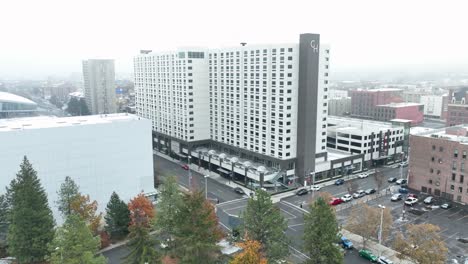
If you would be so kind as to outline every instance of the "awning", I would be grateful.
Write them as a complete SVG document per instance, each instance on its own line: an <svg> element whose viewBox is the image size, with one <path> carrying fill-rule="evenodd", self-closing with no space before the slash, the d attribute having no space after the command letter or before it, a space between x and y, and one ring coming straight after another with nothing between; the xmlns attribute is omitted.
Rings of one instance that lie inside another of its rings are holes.
<svg viewBox="0 0 468 264"><path fill-rule="evenodd" d="M227 174L228 174L230 173L231 172L222 168L218 168L217 171Z"/></svg>

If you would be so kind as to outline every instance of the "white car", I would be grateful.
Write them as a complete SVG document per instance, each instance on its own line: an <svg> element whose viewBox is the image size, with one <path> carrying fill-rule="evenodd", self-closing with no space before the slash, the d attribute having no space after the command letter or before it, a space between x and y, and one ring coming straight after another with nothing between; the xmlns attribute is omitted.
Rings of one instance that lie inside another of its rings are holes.
<svg viewBox="0 0 468 264"><path fill-rule="evenodd" d="M312 191L319 191L321 188L321 186L317 185L312 185L311 188Z"/></svg>
<svg viewBox="0 0 468 264"><path fill-rule="evenodd" d="M370 175L367 173L362 173L358 175L358 178L362 179L365 178L366 178Z"/></svg>
<svg viewBox="0 0 468 264"><path fill-rule="evenodd" d="M400 185L405 184L407 184L407 180L405 179L398 179L396 182L396 184Z"/></svg>
<svg viewBox="0 0 468 264"><path fill-rule="evenodd" d="M418 199L413 197L410 197L405 200L405 205L412 206L418 202Z"/></svg>
<svg viewBox="0 0 468 264"><path fill-rule="evenodd" d="M402 200L403 197L402 194L393 194L391 198L391 201L397 201Z"/></svg>
<svg viewBox="0 0 468 264"><path fill-rule="evenodd" d="M364 197L366 195L364 191L365 190L358 190L357 192L353 194L353 198L356 199L362 197Z"/></svg>
<svg viewBox="0 0 468 264"><path fill-rule="evenodd" d="M382 264L393 264L393 261L392 261L386 257L384 256L380 256L377 261L377 263Z"/></svg>
<svg viewBox="0 0 468 264"><path fill-rule="evenodd" d="M352 200L354 198L349 194L347 194L342 197L341 198L344 202L348 202Z"/></svg>
<svg viewBox="0 0 468 264"><path fill-rule="evenodd" d="M435 199L431 196L428 196L428 197L424 199L424 203L427 204L431 204L434 200Z"/></svg>

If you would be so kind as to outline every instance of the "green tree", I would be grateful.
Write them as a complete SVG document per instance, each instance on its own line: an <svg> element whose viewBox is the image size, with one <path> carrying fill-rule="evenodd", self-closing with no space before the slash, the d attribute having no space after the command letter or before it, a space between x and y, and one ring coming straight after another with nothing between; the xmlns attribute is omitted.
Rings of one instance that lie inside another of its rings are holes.
<svg viewBox="0 0 468 264"><path fill-rule="evenodd" d="M172 237L174 235L174 231L176 227L177 213L182 204L182 196L180 192L176 177L171 176L165 178L164 183L160 187L158 196L159 202L157 206L158 210L158 214L156 216L156 228L162 232ZM169 242L172 243L172 240ZM173 245L169 245L170 247Z"/></svg>
<svg viewBox="0 0 468 264"><path fill-rule="evenodd" d="M57 193L59 197L57 202L56 203L58 207L58 209L62 214L65 218L72 213L72 210L71 205L74 200L81 195L79 191L79 186L75 183L71 177L67 176L66 176L64 181L61 185L59 190Z"/></svg>
<svg viewBox="0 0 468 264"><path fill-rule="evenodd" d="M50 260L51 264L60 263L79 264L83 263L92 264L102 264L107 263L105 257L96 255L99 249L100 243L100 237L94 237L91 231L78 214L70 214L67 218L63 226L57 229L53 241L48 245L51 252Z"/></svg>
<svg viewBox="0 0 468 264"><path fill-rule="evenodd" d="M91 114L86 103L86 102L84 98L80 98L79 103L80 116L81 115L89 115Z"/></svg>
<svg viewBox="0 0 468 264"><path fill-rule="evenodd" d="M26 157L20 166L20 170L10 184L9 191L9 199L10 205L8 235L7 233L8 250L11 256L15 257L19 263L42 263L49 252L47 245L52 241L54 234L54 220L51 211L49 207L46 193L41 185L36 172Z"/></svg>
<svg viewBox="0 0 468 264"><path fill-rule="evenodd" d="M280 212L279 208L272 204L271 196L267 192L260 189L256 193L255 197L249 199L246 209L243 215L244 225L244 232L247 232L249 238L260 242L268 260L273 261L283 259L289 255L288 240L285 234L287 227L287 222Z"/></svg>
<svg viewBox="0 0 468 264"><path fill-rule="evenodd" d="M5 195L0 195L0 258L5 256L6 254L6 238L8 230L8 203L6 198Z"/></svg>
<svg viewBox="0 0 468 264"><path fill-rule="evenodd" d="M120 199L117 193L113 192L110 199L109 203L107 205L105 219L106 225L105 230L110 234L112 238L121 238L126 236L129 232L128 228L130 223L130 212L126 203Z"/></svg>
<svg viewBox="0 0 468 264"><path fill-rule="evenodd" d="M73 97L71 97L67 105L67 112L74 116L80 115L80 104L77 98Z"/></svg>
<svg viewBox="0 0 468 264"><path fill-rule="evenodd" d="M189 194L185 194L183 198L183 202L179 208L176 216L175 243L177 247L175 250L176 254L180 259L182 263L199 263L202 259L204 264L214 263L219 255L219 246L215 245L224 236L219 227L217 217L214 211L213 205L206 200L204 194L198 190Z"/></svg>
<svg viewBox="0 0 468 264"><path fill-rule="evenodd" d="M337 235L339 231L339 228L333 208L326 203L324 199L320 197L314 203L310 205L310 213L306 213L304 216L304 249L310 258L305 263L312 264L336 264L343 263L343 256L340 252L340 249L335 244L338 239Z"/></svg>

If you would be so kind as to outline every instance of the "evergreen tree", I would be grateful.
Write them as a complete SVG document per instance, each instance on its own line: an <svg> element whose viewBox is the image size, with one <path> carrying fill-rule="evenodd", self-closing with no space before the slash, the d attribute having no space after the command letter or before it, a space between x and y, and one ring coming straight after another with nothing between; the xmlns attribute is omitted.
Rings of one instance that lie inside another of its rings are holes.
<svg viewBox="0 0 468 264"><path fill-rule="evenodd" d="M36 172L26 157L25 157L16 176L16 179L12 180L8 192L10 205L8 235L7 233L8 250L11 256L15 257L19 263L42 263L49 252L47 246L52 241L54 234L54 220L51 211L49 207L46 193L41 185Z"/></svg>
<svg viewBox="0 0 468 264"><path fill-rule="evenodd" d="M80 114L81 115L89 115L91 114L89 110L85 100L84 98L80 98L79 104Z"/></svg>
<svg viewBox="0 0 468 264"><path fill-rule="evenodd" d="M269 261L274 261L282 259L289 255L288 240L285 234L287 227L287 222L281 214L279 208L272 204L271 196L267 192L260 189L261 190L257 190L255 198L250 198L243 216L244 224L244 232L246 232L250 238L259 242L262 244L262 248L265 253Z"/></svg>
<svg viewBox="0 0 468 264"><path fill-rule="evenodd" d="M52 253L51 254L50 260L52 264L59 263L79 264L83 263L92 264L103 264L107 262L104 256L96 256L99 249L100 243L100 237L94 237L91 231L81 217L76 214L72 214L68 216L66 221L63 226L57 229L53 240L49 247Z"/></svg>
<svg viewBox="0 0 468 264"><path fill-rule="evenodd" d="M320 197L314 203L310 205L310 213L304 214L304 223L305 227L304 234L304 249L310 258L305 262L309 264L338 264L343 263L343 256L340 252L340 249L335 244L338 239L337 235L339 231L339 228L333 208L326 203L324 199Z"/></svg>
<svg viewBox="0 0 468 264"><path fill-rule="evenodd" d="M180 193L176 177L170 176L165 179L164 183L160 186L159 191L158 197L159 201L158 206L158 213L156 216L156 228L160 230L163 233L168 234L171 238L174 234L174 232L176 225L176 221L177 213L179 209L182 204L182 196ZM170 244L169 247L173 247ZM172 240L169 241L172 243Z"/></svg>
<svg viewBox="0 0 468 264"><path fill-rule="evenodd" d="M8 204L5 195L0 195L0 258L5 256L6 252L6 237L8 229Z"/></svg>
<svg viewBox="0 0 468 264"><path fill-rule="evenodd" d="M176 254L180 259L182 263L200 263L200 260L207 264L215 262L219 252L219 246L215 245L224 236L219 227L217 217L214 211L213 205L206 200L204 194L199 191L185 195L176 216L175 241L177 247L175 250Z"/></svg>
<svg viewBox="0 0 468 264"><path fill-rule="evenodd" d="M71 97L67 105L67 112L74 116L80 115L80 104L77 98L73 97Z"/></svg>
<svg viewBox="0 0 468 264"><path fill-rule="evenodd" d="M129 243L127 245L130 249L130 253L125 258L125 262L129 264L160 263L160 256L154 247L156 242L149 234L150 230L151 222L154 217L154 210L151 203L143 194L138 194L135 198L131 200L128 206L131 220L130 225Z"/></svg>
<svg viewBox="0 0 468 264"><path fill-rule="evenodd" d="M130 223L130 212L126 203L120 199L117 193L113 192L110 199L109 203L107 205L105 218L106 224L105 230L110 234L112 238L121 238L127 235L129 231L128 227Z"/></svg>
<svg viewBox="0 0 468 264"><path fill-rule="evenodd" d="M79 191L79 186L75 183L71 177L67 176L66 176L65 180L66 181L61 184L59 191L57 193L59 197L59 199L56 203L58 207L58 209L62 214L65 218L69 215L70 215L72 211L71 206L72 202L79 196L81 195Z"/></svg>

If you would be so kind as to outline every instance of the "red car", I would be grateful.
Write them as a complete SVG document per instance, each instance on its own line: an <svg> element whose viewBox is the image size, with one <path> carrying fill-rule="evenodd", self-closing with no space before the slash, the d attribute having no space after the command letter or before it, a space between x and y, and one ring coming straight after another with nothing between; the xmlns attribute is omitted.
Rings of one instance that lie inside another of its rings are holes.
<svg viewBox="0 0 468 264"><path fill-rule="evenodd" d="M341 199L339 198L332 198L330 202L329 201L329 205L336 206L334 205L338 205L345 202Z"/></svg>
<svg viewBox="0 0 468 264"><path fill-rule="evenodd" d="M409 195L408 193L408 197L418 198L417 197L417 195L415 194L410 193Z"/></svg>
<svg viewBox="0 0 468 264"><path fill-rule="evenodd" d="M185 170L189 170L189 166L187 164L184 164L180 166Z"/></svg>

